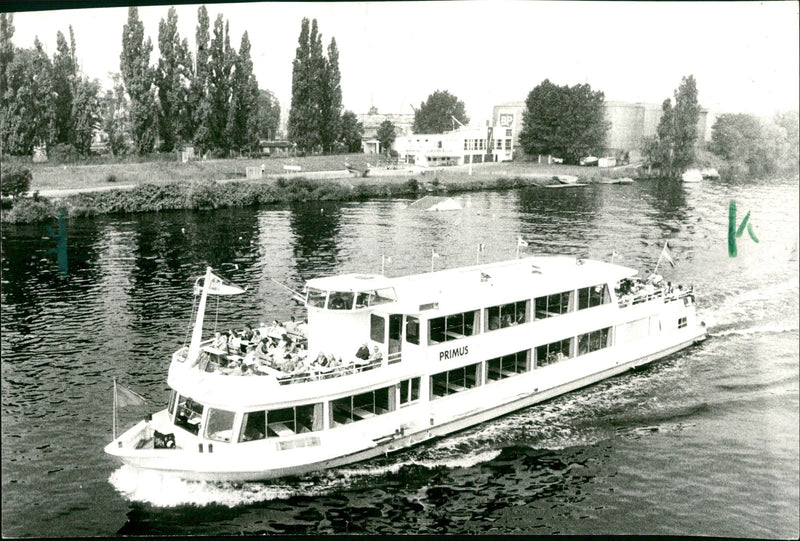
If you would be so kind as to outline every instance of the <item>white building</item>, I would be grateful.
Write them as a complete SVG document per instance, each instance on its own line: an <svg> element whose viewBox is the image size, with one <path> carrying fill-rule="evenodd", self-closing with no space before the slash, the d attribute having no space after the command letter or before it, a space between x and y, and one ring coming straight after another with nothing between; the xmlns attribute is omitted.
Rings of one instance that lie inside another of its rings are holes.
<svg viewBox="0 0 800 541"><path fill-rule="evenodd" d="M512 159L514 142L513 129L497 125L476 128L464 127L454 131L437 134L415 134L396 138L394 148L399 154L399 159L404 162L428 167L500 161L508 161Z"/></svg>

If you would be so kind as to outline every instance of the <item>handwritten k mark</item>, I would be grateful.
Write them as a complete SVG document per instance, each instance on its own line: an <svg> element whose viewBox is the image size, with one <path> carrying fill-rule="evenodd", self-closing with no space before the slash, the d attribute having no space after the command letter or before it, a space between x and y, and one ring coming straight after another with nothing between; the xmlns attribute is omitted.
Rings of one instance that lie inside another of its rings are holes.
<svg viewBox="0 0 800 541"><path fill-rule="evenodd" d="M754 232L752 225L753 224L749 222L750 212L749 210L742 222L737 229L736 224L736 215L737 209L735 201L731 200L729 206L728 250L729 252L729 257L737 257L737 246L736 239L741 237L746 227L749 235L755 243L760 243Z"/></svg>

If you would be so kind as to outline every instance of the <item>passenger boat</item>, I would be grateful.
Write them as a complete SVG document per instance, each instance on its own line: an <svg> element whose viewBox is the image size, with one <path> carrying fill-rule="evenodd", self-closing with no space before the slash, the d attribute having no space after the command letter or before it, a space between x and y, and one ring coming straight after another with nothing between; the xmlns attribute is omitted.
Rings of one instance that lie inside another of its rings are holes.
<svg viewBox="0 0 800 541"><path fill-rule="evenodd" d="M246 341L223 349L202 333L207 296L243 292L221 281L209 268L195 285L198 307L190 343L173 354L167 380L171 392L167 408L149 416L107 444L105 451L132 466L196 480L229 481L263 480L341 466L403 449L501 416L646 364L706 339L705 324L697 319L693 289L636 278L637 270L610 263L564 256L537 256L394 278L376 274L348 274L310 279L303 292L308 324L277 324L257 331L272 345L279 335L285 345L260 359Z"/></svg>

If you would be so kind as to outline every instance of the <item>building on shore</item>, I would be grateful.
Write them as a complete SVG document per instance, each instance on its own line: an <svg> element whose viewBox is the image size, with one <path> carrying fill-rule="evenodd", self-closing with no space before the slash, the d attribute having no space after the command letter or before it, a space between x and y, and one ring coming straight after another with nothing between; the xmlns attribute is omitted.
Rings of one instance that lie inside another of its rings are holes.
<svg viewBox="0 0 800 541"><path fill-rule="evenodd" d="M378 113L377 107L372 106L367 114L356 114L357 119L362 125L364 129L364 133L362 137L362 148L364 153L369 154L378 154L386 149L381 149L377 136L377 132L380 126L384 121L389 120L394 125L396 137L410 136L413 132L414 114L385 114Z"/></svg>
<svg viewBox="0 0 800 541"><path fill-rule="evenodd" d="M601 149L604 155L613 156L628 153L632 161L639 159L646 139L656 135L657 127L662 115L662 105L645 103L632 103L617 101L605 101L605 117L610 124L606 140L605 148ZM518 149L516 158L523 152L518 140L523 126L523 112L527 109L524 101L506 103L494 106L492 120L495 125L512 128L514 135L514 146ZM708 109L701 107L697 125L698 145L703 146L705 142Z"/></svg>
<svg viewBox="0 0 800 541"><path fill-rule="evenodd" d="M456 130L439 134L414 134L396 138L394 148L399 154L399 160L405 163L429 167L503 161L510 161L513 155L514 143L513 129L496 125L479 127L462 127Z"/></svg>

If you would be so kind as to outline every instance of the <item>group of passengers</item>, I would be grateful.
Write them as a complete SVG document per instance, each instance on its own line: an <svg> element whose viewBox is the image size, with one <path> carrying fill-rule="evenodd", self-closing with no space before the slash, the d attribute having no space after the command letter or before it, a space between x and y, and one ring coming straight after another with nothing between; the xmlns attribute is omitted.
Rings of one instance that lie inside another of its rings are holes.
<svg viewBox="0 0 800 541"><path fill-rule="evenodd" d="M206 363L207 370L214 370L227 375L255 375L268 374L272 369L285 377L322 376L327 374L346 373L350 368L354 369L381 361L382 356L376 345L371 355L366 343L358 349L354 360L348 362L339 357L321 352L313 359L308 359L308 352L306 346L306 323L297 323L293 316L290 321L280 324L275 319L269 327L263 324L256 330L249 324L241 332L230 331L226 333L216 332L211 346L222 356L220 366L210 366Z"/></svg>
<svg viewBox="0 0 800 541"><path fill-rule="evenodd" d="M650 295L658 292L662 292L668 297L675 295L679 295L685 291L682 285L678 285L676 289L671 282L665 281L661 275L652 272L645 279L632 278L628 278L621 280L616 291L618 298L633 297L641 295Z"/></svg>

